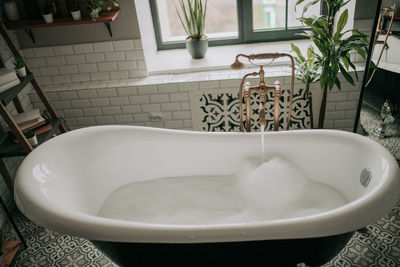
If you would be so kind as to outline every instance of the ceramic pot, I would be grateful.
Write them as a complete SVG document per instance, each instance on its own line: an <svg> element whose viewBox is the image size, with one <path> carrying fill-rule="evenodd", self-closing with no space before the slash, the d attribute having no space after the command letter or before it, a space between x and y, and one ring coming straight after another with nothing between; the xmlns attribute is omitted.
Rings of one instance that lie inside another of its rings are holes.
<svg viewBox="0 0 400 267"><path fill-rule="evenodd" d="M20 20L20 17L18 9L15 1L8 1L4 2L4 9L6 14L9 21L16 21Z"/></svg>
<svg viewBox="0 0 400 267"><path fill-rule="evenodd" d="M18 76L21 77L25 77L26 75L26 70L25 65L24 67L16 69L15 69Z"/></svg>
<svg viewBox="0 0 400 267"><path fill-rule="evenodd" d="M42 15L45 22L48 23L53 23L53 14L51 13L47 14L44 14Z"/></svg>
<svg viewBox="0 0 400 267"><path fill-rule="evenodd" d="M90 13L90 17L94 20L99 17L99 10L97 9L93 9Z"/></svg>
<svg viewBox="0 0 400 267"><path fill-rule="evenodd" d="M186 45L186 47L189 53L192 57L194 59L200 59L204 57L207 51L208 45L208 39L205 35L202 39L198 40L194 40L190 38L187 38L185 43Z"/></svg>
<svg viewBox="0 0 400 267"><path fill-rule="evenodd" d="M28 142L33 146L38 144L37 136L35 134L33 137L27 138Z"/></svg>
<svg viewBox="0 0 400 267"><path fill-rule="evenodd" d="M75 10L77 11L71 11L71 14L74 21L76 21L81 20L82 16L81 18L81 11L79 10Z"/></svg>

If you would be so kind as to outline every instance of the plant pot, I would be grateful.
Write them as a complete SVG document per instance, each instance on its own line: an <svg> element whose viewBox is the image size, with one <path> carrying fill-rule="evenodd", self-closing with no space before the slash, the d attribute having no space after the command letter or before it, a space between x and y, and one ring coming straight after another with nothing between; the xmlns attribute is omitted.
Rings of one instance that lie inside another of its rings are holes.
<svg viewBox="0 0 400 267"><path fill-rule="evenodd" d="M90 17L95 21L99 16L99 9L92 9L90 13Z"/></svg>
<svg viewBox="0 0 400 267"><path fill-rule="evenodd" d="M53 23L54 19L53 21L53 14L51 13L47 14L44 14L42 15L45 22L46 23L51 24L49 23Z"/></svg>
<svg viewBox="0 0 400 267"><path fill-rule="evenodd" d="M15 69L16 72L19 77L25 77L26 75L26 69L24 65L22 68Z"/></svg>
<svg viewBox="0 0 400 267"><path fill-rule="evenodd" d="M27 138L28 142L33 146L37 145L38 143L37 137L35 134L33 137Z"/></svg>
<svg viewBox="0 0 400 267"><path fill-rule="evenodd" d="M81 20L82 16L81 18L81 11L79 10L75 10L77 11L71 11L71 14L74 21L76 21Z"/></svg>
<svg viewBox="0 0 400 267"><path fill-rule="evenodd" d="M4 2L4 9L6 14L9 21L16 21L20 20L20 17L16 2L14 1L6 1L8 2Z"/></svg>
<svg viewBox="0 0 400 267"><path fill-rule="evenodd" d="M192 57L194 59L200 59L204 57L207 51L208 45L208 39L205 35L202 39L198 40L194 40L190 38L187 38L185 43L186 45L186 47L189 53Z"/></svg>

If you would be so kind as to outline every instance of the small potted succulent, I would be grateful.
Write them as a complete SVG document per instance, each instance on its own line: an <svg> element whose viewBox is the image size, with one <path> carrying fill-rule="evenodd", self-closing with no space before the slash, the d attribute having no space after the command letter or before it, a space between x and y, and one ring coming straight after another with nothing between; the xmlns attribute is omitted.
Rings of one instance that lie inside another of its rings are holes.
<svg viewBox="0 0 400 267"><path fill-rule="evenodd" d="M15 66L15 70L18 76L21 77L25 77L26 75L26 70L24 62L22 58L18 56L15 56L13 60L14 66Z"/></svg>
<svg viewBox="0 0 400 267"><path fill-rule="evenodd" d="M81 20L81 12L80 7L79 0L71 0L71 5L72 7L70 12L73 19L75 21Z"/></svg>
<svg viewBox="0 0 400 267"><path fill-rule="evenodd" d="M90 15L94 22L99 17L99 13L102 11L102 8L104 4L103 0L88 0L87 3L87 5L89 12Z"/></svg>
<svg viewBox="0 0 400 267"><path fill-rule="evenodd" d="M208 46L208 38L204 33L206 14L207 4L207 0L203 6L203 0L180 0L181 13L176 9L180 20L188 36L185 43L188 51L192 58L197 59L203 58L205 56Z"/></svg>
<svg viewBox="0 0 400 267"><path fill-rule="evenodd" d="M33 146L38 144L37 136L35 135L34 131L30 130L28 130L28 131L24 133L24 135L27 139L29 143Z"/></svg>
<svg viewBox="0 0 400 267"><path fill-rule="evenodd" d="M42 15L45 22L46 23L51 24L49 23L53 23L54 19L53 21L54 4L53 6L52 4L48 3L47 2L42 11Z"/></svg>

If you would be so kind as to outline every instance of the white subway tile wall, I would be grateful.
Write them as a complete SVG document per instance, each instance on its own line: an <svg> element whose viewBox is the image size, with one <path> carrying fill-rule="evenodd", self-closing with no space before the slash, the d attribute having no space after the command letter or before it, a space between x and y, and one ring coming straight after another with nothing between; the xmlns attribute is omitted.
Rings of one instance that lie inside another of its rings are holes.
<svg viewBox="0 0 400 267"><path fill-rule="evenodd" d="M124 79L146 77L147 73L144 58L141 40L122 40L108 42L90 43L69 45L23 49L22 51L26 58L27 63L41 83L42 85L61 84L75 82L89 82L94 81Z"/></svg>
<svg viewBox="0 0 400 267"><path fill-rule="evenodd" d="M191 110L191 103L198 100L191 98L191 92L213 89L222 89L231 88L236 90L240 81L236 78L226 78L219 80L202 80L201 74L197 77L200 81L188 81L187 76L181 74L155 81L155 77L138 80L131 80L111 82L82 84L72 84L66 87L49 87L49 93L58 112L64 115L72 129L93 125L110 124L119 124L149 126L192 130L196 122L191 121L194 117ZM335 89L328 93L328 98L325 121L325 128L331 128L352 131L359 93L359 83L354 87L342 80L343 87L341 92ZM283 81L283 86L288 86L288 79L284 76L273 77L273 79ZM31 100L34 106L40 106L40 100L32 94ZM317 92L321 89L318 84L313 84L312 92ZM161 113L161 118L150 118L153 112ZM301 84L296 82L296 88L300 88ZM209 79L211 75L202 74ZM318 108L318 103L314 103L314 107ZM221 76L219 72L215 77ZM316 115L318 110L315 110Z"/></svg>
<svg viewBox="0 0 400 267"><path fill-rule="evenodd" d="M241 72L225 71L214 71L198 73L148 76L144 59L141 40L137 39L49 47L24 49L23 52L41 84L51 96L54 104L60 114L64 115L72 129L93 125L106 124L123 124L149 126L192 130L194 125L191 107L191 92L201 90L238 88L242 76L248 69ZM342 91L335 89L328 93L328 99L326 111L325 127L351 131L353 126L359 94L359 83L354 87L342 80ZM280 80L283 84L288 85L290 81L286 71L280 66L268 73L272 80ZM39 99L32 94L31 99L34 106L41 106ZM161 113L161 118L149 118L152 112ZM317 83L312 86L312 92L321 92ZM301 88L301 84L296 81L296 87ZM314 108L319 109L318 105L314 104ZM318 109L313 112L318 115Z"/></svg>

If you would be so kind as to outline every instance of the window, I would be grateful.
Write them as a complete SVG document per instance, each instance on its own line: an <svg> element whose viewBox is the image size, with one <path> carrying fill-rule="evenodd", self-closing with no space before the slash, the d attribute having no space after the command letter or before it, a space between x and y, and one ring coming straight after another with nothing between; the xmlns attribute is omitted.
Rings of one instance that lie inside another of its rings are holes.
<svg viewBox="0 0 400 267"><path fill-rule="evenodd" d="M297 19L301 14L304 4L299 5L295 11L295 4L298 0L208 0L205 31L209 39L209 46L258 42L288 40L305 38L297 34L302 32L304 28ZM176 8L180 9L179 0L149 0L155 29L157 44L159 50L185 47L184 42L186 35L176 12ZM306 16L321 14L321 5L317 4L308 9Z"/></svg>

